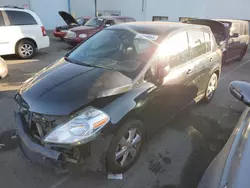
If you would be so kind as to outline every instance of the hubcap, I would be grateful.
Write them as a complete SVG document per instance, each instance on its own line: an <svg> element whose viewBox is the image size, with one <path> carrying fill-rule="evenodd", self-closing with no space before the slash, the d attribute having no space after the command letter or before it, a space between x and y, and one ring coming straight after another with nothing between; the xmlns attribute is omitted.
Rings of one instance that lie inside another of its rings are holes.
<svg viewBox="0 0 250 188"><path fill-rule="evenodd" d="M33 49L32 45L28 44L23 44L21 47L21 52L24 57L28 57L32 55L33 53Z"/></svg>
<svg viewBox="0 0 250 188"><path fill-rule="evenodd" d="M141 135L139 131L135 128L131 128L121 139L117 147L115 155L115 160L117 165L121 167L127 166L130 163L134 160L138 153L138 151L140 147L141 139Z"/></svg>
<svg viewBox="0 0 250 188"><path fill-rule="evenodd" d="M207 98L209 99L213 96L214 92L217 87L217 75L215 74L214 73L210 79L207 89L206 94Z"/></svg>

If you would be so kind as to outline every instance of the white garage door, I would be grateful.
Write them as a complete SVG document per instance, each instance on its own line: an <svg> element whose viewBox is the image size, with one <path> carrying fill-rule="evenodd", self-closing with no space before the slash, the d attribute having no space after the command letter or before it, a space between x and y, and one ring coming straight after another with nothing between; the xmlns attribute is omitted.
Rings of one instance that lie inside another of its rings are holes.
<svg viewBox="0 0 250 188"><path fill-rule="evenodd" d="M57 26L63 24L65 24L63 20L61 18L58 13L58 11L67 11L68 13L68 0L31 0L30 2L30 6L31 10L35 12L40 18L46 29L53 29Z"/></svg>

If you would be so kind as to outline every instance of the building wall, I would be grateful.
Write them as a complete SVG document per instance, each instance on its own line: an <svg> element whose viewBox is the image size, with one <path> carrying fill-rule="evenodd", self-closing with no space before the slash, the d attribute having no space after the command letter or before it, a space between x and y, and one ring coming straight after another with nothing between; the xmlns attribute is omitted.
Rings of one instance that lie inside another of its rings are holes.
<svg viewBox="0 0 250 188"><path fill-rule="evenodd" d="M24 6L28 5L29 7L29 0L0 0L0 6L10 5L17 6L24 8Z"/></svg>
<svg viewBox="0 0 250 188"><path fill-rule="evenodd" d="M94 0L71 0L71 4L70 2L71 8L71 12L75 17L88 16L93 16L95 15L95 11Z"/></svg>

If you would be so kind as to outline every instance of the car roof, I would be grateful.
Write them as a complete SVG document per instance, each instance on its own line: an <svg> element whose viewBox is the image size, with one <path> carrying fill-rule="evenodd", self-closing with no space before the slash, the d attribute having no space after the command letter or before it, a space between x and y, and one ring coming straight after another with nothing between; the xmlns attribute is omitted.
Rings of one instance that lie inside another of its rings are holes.
<svg viewBox="0 0 250 188"><path fill-rule="evenodd" d="M188 24L177 22L163 22L159 21L151 22L147 21L145 22L131 22L115 25L111 27L107 28L108 29L127 29L140 33L145 33L162 35L167 34L176 30L186 29L191 28L195 28L199 29L204 28L209 28L208 26L200 25Z"/></svg>
<svg viewBox="0 0 250 188"><path fill-rule="evenodd" d="M117 19L115 18L119 19L123 19L126 18L124 19L129 18L133 19L135 18L124 16L101 16L97 18L110 19Z"/></svg>
<svg viewBox="0 0 250 188"><path fill-rule="evenodd" d="M215 21L219 21L224 22L222 21L227 22L235 22L248 23L248 22L243 20L229 19L214 19Z"/></svg>

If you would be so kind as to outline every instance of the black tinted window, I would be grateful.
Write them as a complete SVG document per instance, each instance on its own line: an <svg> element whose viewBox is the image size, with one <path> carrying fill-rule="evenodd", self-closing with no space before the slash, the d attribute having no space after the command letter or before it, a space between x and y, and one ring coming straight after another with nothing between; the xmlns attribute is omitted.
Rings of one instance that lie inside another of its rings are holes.
<svg viewBox="0 0 250 188"><path fill-rule="evenodd" d="M180 33L174 34L174 35L170 37L167 41L163 42L160 46L159 52L159 56L162 58L167 58L165 59L167 60L171 67L175 67L184 63L188 61L190 57L188 46L187 34L186 32L182 32Z"/></svg>
<svg viewBox="0 0 250 188"><path fill-rule="evenodd" d="M211 51L211 43L210 34L206 32L204 32L205 43L206 45L206 50L207 52Z"/></svg>
<svg viewBox="0 0 250 188"><path fill-rule="evenodd" d="M191 57L194 58L195 58L201 55L206 53L206 46L204 38L204 35L202 31L188 31L189 40L189 44L191 49Z"/></svg>
<svg viewBox="0 0 250 188"><path fill-rule="evenodd" d="M5 25L4 22L2 14L2 12L0 12L0 26L4 26Z"/></svg>
<svg viewBox="0 0 250 188"><path fill-rule="evenodd" d="M33 16L26 12L16 11L6 11L7 14L10 22L10 25L36 25L37 23L35 19L34 20Z"/></svg>

